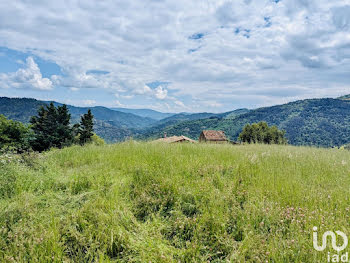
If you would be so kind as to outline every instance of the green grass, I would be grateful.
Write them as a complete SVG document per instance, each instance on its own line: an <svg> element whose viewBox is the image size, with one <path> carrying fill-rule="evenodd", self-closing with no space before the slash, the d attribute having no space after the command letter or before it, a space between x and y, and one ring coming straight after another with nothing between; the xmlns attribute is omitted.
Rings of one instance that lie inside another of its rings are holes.
<svg viewBox="0 0 350 263"><path fill-rule="evenodd" d="M318 226L321 234L328 230L340 230L350 235L350 152L333 149L323 149L283 146L251 145L247 146L188 144L167 145L131 142L116 145L76 147L52 151L36 157L16 158L9 163L6 156L0 157L0 262L210 262L326 262L327 251L332 252L330 245L324 252L314 251L312 244L312 226Z"/></svg>

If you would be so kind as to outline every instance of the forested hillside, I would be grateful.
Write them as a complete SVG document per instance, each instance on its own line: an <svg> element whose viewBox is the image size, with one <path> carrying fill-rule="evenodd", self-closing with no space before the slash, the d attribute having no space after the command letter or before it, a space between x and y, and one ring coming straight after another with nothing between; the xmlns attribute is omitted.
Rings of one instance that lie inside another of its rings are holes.
<svg viewBox="0 0 350 263"><path fill-rule="evenodd" d="M350 100L350 93L349 95L345 95L338 98L338 99L345 100Z"/></svg>
<svg viewBox="0 0 350 263"><path fill-rule="evenodd" d="M277 125L279 129L284 129L289 143L295 145L311 145L328 147L345 145L350 142L350 102L345 96L340 99L319 99L303 100L275 106L262 108L254 110L240 109L220 114L204 113L187 114L187 113L176 114L158 121L154 119L138 116L130 113L120 112L103 107L92 107L92 112L95 117L95 130L97 134L109 142L122 141L129 137L144 139L152 139L162 137L165 131L169 135L184 135L194 139L198 139L200 132L205 129L223 130L231 140L236 140L243 127L247 124L265 121L270 125ZM20 99L0 98L0 113L11 119L27 123L30 117L36 114L38 108L46 102L29 99ZM77 122L82 114L89 108L68 106L69 110L72 115L73 122Z"/></svg>
<svg viewBox="0 0 350 263"><path fill-rule="evenodd" d="M24 123L29 123L30 119L30 117L36 115L39 108L47 103L44 103L46 102L35 100L37 99L23 98L14 98L0 97L0 114L2 114L9 119L10 119Z"/></svg>
<svg viewBox="0 0 350 263"><path fill-rule="evenodd" d="M162 127L166 127L172 125L173 125L186 121L193 121L201 119L205 119L210 118L216 116L216 114L210 113L196 113L192 114L180 113L167 118L165 118L152 125L158 129Z"/></svg>
<svg viewBox="0 0 350 263"><path fill-rule="evenodd" d="M165 131L169 136L182 134L196 140L203 129L212 129L223 130L231 140L236 140L244 125L248 123L255 123L261 121L265 121L270 125L276 125L281 129L286 130L286 136L290 144L297 145L311 145L328 147L335 146L340 146L350 142L350 101L337 99L313 99L298 101L282 105L257 109L243 114L231 119L213 118L191 121L182 122L178 124L167 126L161 129L154 127L148 130L144 136L152 138L161 136Z"/></svg>
<svg viewBox="0 0 350 263"><path fill-rule="evenodd" d="M115 111L108 108L99 106L93 107L78 107L67 105L70 112L72 114L73 120L85 112L90 108L92 111L96 119L106 122L110 124L115 127L134 128L143 128L148 127L156 122L156 120L150 118L142 117L129 113ZM59 102L54 104L61 105Z"/></svg>
<svg viewBox="0 0 350 263"><path fill-rule="evenodd" d="M103 107L91 107L92 112L95 117L95 130L97 134L109 142L120 141L128 137L129 137L139 133L135 130L147 127L156 122L154 119L142 117L129 113L120 112ZM25 123L29 123L30 117L36 115L39 107L48 103L49 102L39 101L34 99L22 98L12 98L0 97L0 114L3 114L7 118ZM72 116L73 123L77 123L79 120L81 115L87 112L89 108L85 107L78 107L67 105L68 108ZM54 102L55 106L63 104Z"/></svg>
<svg viewBox="0 0 350 263"><path fill-rule="evenodd" d="M148 109L137 109L119 108L112 108L110 109L118 111L120 112L131 113L138 116L150 118L156 120L161 120L168 117L175 115L174 113L167 113L159 112L154 110Z"/></svg>

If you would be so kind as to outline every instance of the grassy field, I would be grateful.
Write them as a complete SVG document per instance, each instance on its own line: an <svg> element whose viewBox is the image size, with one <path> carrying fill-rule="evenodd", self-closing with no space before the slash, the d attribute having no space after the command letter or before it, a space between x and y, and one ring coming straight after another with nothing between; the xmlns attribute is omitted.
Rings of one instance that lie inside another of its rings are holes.
<svg viewBox="0 0 350 263"><path fill-rule="evenodd" d="M312 246L312 227L317 226L320 232L340 230L350 235L350 152L344 150L260 145L241 146L223 145L168 145L131 142L116 145L76 147L51 151L42 155L22 157L0 156L0 262L327 262L327 251L334 253L330 245L324 252L317 252Z"/></svg>

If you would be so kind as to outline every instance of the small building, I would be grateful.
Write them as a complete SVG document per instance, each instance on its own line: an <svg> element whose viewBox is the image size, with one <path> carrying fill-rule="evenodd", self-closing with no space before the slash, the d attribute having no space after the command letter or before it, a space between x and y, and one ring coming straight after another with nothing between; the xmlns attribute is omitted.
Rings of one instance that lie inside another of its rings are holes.
<svg viewBox="0 0 350 263"><path fill-rule="evenodd" d="M172 136L170 137L166 137L155 140L154 142L158 142L173 143L182 143L186 142L191 143L197 143L197 141L191 139L185 136Z"/></svg>
<svg viewBox="0 0 350 263"><path fill-rule="evenodd" d="M207 130L203 130L200 135L199 140L199 142L203 142L220 143L224 143L228 142L228 139L226 137L224 132L223 131Z"/></svg>

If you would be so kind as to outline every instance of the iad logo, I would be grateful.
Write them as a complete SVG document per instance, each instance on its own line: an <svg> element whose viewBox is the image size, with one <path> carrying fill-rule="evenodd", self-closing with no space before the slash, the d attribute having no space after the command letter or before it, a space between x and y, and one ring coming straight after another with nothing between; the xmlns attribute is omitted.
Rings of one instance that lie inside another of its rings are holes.
<svg viewBox="0 0 350 263"><path fill-rule="evenodd" d="M336 231L336 234L342 237L344 242L342 246L337 246L336 237L335 233L331 231L328 231L323 234L322 239L322 244L320 247L318 244L318 238L317 227L314 227L313 230L313 245L316 251L322 251L326 249L327 243L327 237L329 236L331 237L331 241L332 247L335 251L339 252L344 250L347 247L348 243L348 239L345 233L344 233L340 231Z"/></svg>
<svg viewBox="0 0 350 263"><path fill-rule="evenodd" d="M348 239L345 233L344 233L340 231L335 231L335 233L331 231L327 231L323 234L322 239L322 243L320 247L318 244L318 236L317 227L313 227L313 246L315 250L319 251L323 251L326 249L327 245L327 238L331 236L331 243L332 247L335 251L340 252L344 250L348 245ZM349 262L348 252L342 255L337 254L331 255L329 252L327 258L329 263L330 262ZM337 238L336 234L342 238L344 243L340 246L337 245Z"/></svg>

